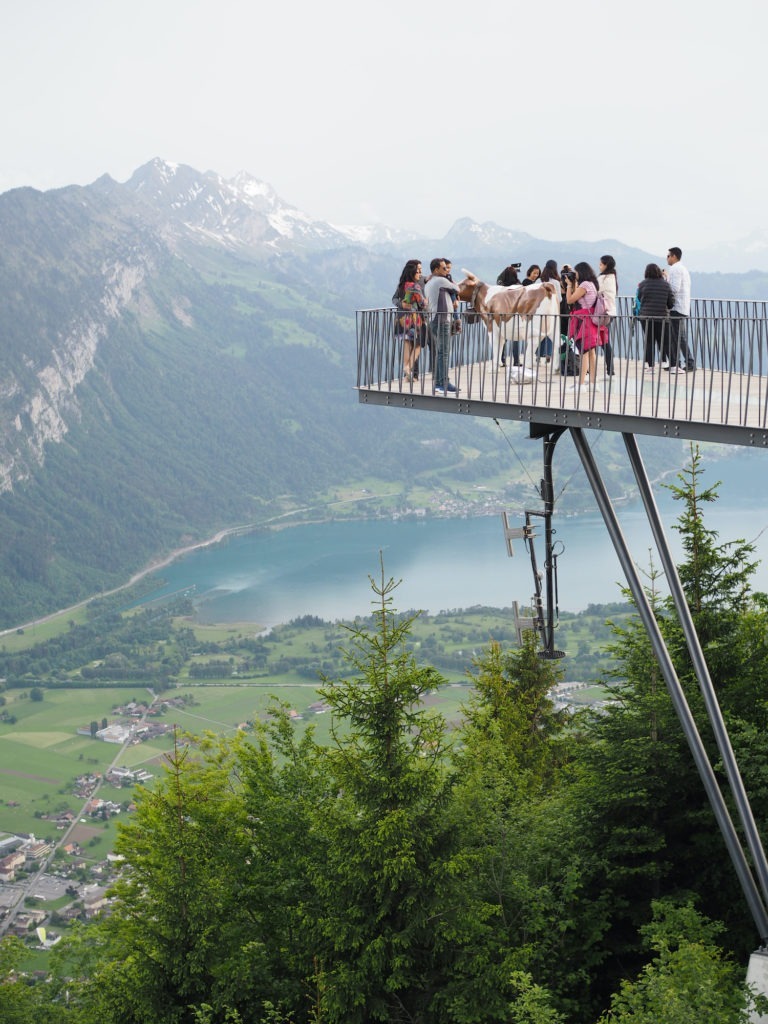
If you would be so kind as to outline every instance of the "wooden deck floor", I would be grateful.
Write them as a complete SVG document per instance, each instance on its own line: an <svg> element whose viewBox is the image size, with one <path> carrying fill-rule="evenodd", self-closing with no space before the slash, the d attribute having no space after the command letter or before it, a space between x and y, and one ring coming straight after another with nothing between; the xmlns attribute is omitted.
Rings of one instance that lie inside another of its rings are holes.
<svg viewBox="0 0 768 1024"><path fill-rule="evenodd" d="M434 395L432 374L427 373L411 383L400 377L357 388L362 403L477 415L562 426L575 426L768 447L768 377L701 368L688 373L671 374L658 366L648 373L642 360L615 358L613 375L606 375L604 359L599 358L597 380L574 390L574 378L560 375L558 361L542 361L527 369L531 378L519 383L510 367L501 367L490 359L451 367L450 379L459 389L458 395Z"/></svg>

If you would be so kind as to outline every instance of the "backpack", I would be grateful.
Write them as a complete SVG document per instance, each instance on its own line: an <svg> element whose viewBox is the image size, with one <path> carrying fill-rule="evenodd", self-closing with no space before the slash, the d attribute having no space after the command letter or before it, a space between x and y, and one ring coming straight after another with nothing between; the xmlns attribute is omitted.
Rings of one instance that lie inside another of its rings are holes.
<svg viewBox="0 0 768 1024"><path fill-rule="evenodd" d="M607 311L607 307L604 294L598 291L595 303L592 309L591 318L592 322L598 327L605 327L609 326L611 318Z"/></svg>
<svg viewBox="0 0 768 1024"><path fill-rule="evenodd" d="M561 335L561 340L559 353L560 367L560 372L562 376L579 376L579 355L572 339L568 339Z"/></svg>

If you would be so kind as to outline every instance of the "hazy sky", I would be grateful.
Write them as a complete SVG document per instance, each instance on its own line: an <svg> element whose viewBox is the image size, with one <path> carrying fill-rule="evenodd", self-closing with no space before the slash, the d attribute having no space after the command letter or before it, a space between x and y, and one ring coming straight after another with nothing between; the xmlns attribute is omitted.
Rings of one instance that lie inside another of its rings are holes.
<svg viewBox="0 0 768 1024"><path fill-rule="evenodd" d="M663 255L671 244L697 248L767 229L768 148L764 91L765 44L756 3L708 4L686 0L667 3L499 3L401 3L215 0L137 0L120 4L94 0L28 0L24 4L3 0L3 30L0 36L0 145L0 192L23 184L42 189L91 182L105 172L121 182L153 156L230 176L243 169L270 183L282 198L317 218L341 224L379 222L440 236L462 215L554 239L616 238Z"/></svg>

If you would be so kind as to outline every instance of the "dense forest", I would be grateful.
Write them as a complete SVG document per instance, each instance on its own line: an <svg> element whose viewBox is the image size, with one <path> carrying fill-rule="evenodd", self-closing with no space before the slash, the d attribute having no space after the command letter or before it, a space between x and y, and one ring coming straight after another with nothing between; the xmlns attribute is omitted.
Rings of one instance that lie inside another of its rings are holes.
<svg viewBox="0 0 768 1024"><path fill-rule="evenodd" d="M749 1018L743 980L747 955L766 937L757 935L643 627L634 615L616 623L608 646L616 685L610 706L573 715L556 709L547 696L557 677L552 663L539 658L532 634L519 649L491 642L478 657L461 727L455 732L423 702L444 680L408 648L413 619L394 608L396 586L383 572L372 586L379 604L372 624L353 624L347 637L345 674L326 678L321 691L335 718L331 743L319 745L310 730L295 732L286 707L274 706L269 722L233 739L178 739L163 781L140 796L136 817L120 831L119 848L127 865L115 887L115 912L59 946L50 983L29 988L13 974L20 950L13 939L0 944L0 1015L5 1024L54 1021L58 1024L302 1024L306 1022L510 1022L514 1024L736 1024ZM696 455L675 486L684 551L680 574L760 827L768 817L768 711L764 683L768 666L768 598L752 591L753 549L742 541L722 543L704 520L716 490L702 490ZM649 582L652 606L713 763L717 761L680 624Z"/></svg>

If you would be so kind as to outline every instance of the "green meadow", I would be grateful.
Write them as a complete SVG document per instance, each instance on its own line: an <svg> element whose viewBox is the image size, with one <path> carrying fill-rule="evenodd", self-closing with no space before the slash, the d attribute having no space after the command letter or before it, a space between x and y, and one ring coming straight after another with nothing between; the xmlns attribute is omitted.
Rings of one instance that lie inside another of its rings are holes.
<svg viewBox="0 0 768 1024"><path fill-rule="evenodd" d="M60 813L66 810L79 813L84 802L73 794L73 779L88 772L104 772L115 762L132 767L143 767L154 774L161 772L165 754L173 748L173 734L127 748L76 734L79 726L88 727L91 720L115 720L112 707L147 695L139 685L133 691L125 687L111 689L45 690L43 701L33 701L23 691L6 691L6 710L18 717L15 724L0 723L0 832L34 832L38 837L55 839L59 836L52 822L40 817L44 814ZM172 708L161 721L178 726L178 733L232 735L241 723L265 718L274 697L286 703L295 713L298 728L313 725L319 743L330 739L330 715L311 711L309 706L318 700L317 683L276 678L257 682L207 681L201 684L182 683L168 695L186 694L193 699L184 709ZM467 686L453 683L440 690L428 701L451 721L459 718L461 702L467 697ZM106 837L103 845L99 844L98 856L103 856L111 846L115 824L88 821ZM130 798L130 789L119 790L102 784L98 796L120 803Z"/></svg>
<svg viewBox="0 0 768 1024"><path fill-rule="evenodd" d="M191 630L200 649L188 651L167 697L185 696L184 707L169 708L161 721L176 726L176 734L233 735L242 724L265 719L274 698L289 706L299 730L311 725L320 744L330 742L331 715L310 710L319 697L321 671L330 679L342 679L351 669L342 652L354 644L348 629L337 623L301 620L280 626L261 637L259 627L245 622L207 626L182 615L169 620L167 638L158 645L161 652L177 650L176 637ZM73 794L73 779L89 772L105 773L112 763L145 768L155 776L163 770L165 756L173 747L174 733L125 748L78 734L78 727L88 728L92 721L116 721L113 707L146 697L150 691L144 683L70 689L46 686L43 679L35 691L12 687L4 691L4 713L17 720L0 722L0 832L33 832L42 838L62 838L52 822L43 817L69 810L79 816L84 801ZM514 645L514 630L509 610L475 608L430 616L418 616L412 624L409 645L419 663L433 665L447 682L427 700L454 727L468 696L474 662L492 639ZM569 655L561 665L570 679L596 679L605 665L595 648L611 636L604 619L610 611L620 618L628 612L626 605L593 609L591 614L563 615L557 638ZM96 856L103 857L113 842L115 823L89 820L86 825L100 836ZM29 650L41 640L28 631L4 636L3 643L17 650ZM98 795L122 804L130 799L130 789L114 790L102 785ZM606 693L598 686L573 694L576 703L590 703ZM46 623L46 634L64 633L73 628L64 621ZM138 651L137 658L148 648L139 637L122 651ZM222 678L206 678L199 670L208 664ZM261 668L255 669L251 658L260 650ZM140 624L137 612L122 619ZM40 662L31 662L30 676Z"/></svg>

